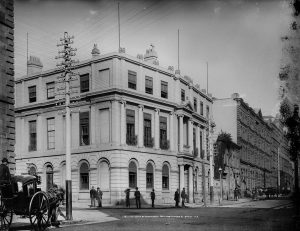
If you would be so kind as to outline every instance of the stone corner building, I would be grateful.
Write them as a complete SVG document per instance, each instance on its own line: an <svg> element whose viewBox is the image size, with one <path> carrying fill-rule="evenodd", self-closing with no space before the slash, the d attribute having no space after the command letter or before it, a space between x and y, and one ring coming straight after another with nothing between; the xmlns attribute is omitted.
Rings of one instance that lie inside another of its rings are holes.
<svg viewBox="0 0 300 231"><path fill-rule="evenodd" d="M2 0L0 3L0 160L4 157L8 158L10 163L9 168L10 166L11 173L14 173L15 167L15 156L14 152L15 134L14 106L14 39L14 7L13 0Z"/></svg>
<svg viewBox="0 0 300 231"><path fill-rule="evenodd" d="M181 76L179 70L174 73L172 67L166 69L159 66L156 52L153 47L147 50L145 55L139 55L135 58L124 53L112 53L101 55L98 48L94 46L92 58L77 64L74 71L79 73L78 79L70 84L78 89L76 101L72 106L71 124L72 162L72 189L74 201L86 201L89 197L89 191L92 186L99 186L103 192L104 203L114 204L124 200L126 187L132 190L137 186L141 192L143 201L150 202L150 193L153 187L156 192L156 201L160 203L173 203L175 189L186 187L190 203L201 201L204 193L208 190L208 175L209 161L207 153L207 135L208 121L212 104L212 96L201 90L199 85L195 85L189 76ZM16 134L17 172L21 174L36 173L42 177L42 189L47 189L53 182L61 186L65 186L65 124L64 109L62 96L57 95L57 78L61 73L58 69L42 71L42 63L37 57L31 57L28 64L28 75L16 80Z"/></svg>

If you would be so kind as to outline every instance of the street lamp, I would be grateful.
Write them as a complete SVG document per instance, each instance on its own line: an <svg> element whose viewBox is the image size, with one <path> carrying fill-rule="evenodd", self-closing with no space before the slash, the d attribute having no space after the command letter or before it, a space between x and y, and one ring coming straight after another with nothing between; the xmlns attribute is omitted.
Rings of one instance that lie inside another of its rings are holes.
<svg viewBox="0 0 300 231"><path fill-rule="evenodd" d="M220 198L219 203L221 206L222 198L222 168L221 167L217 170L219 170L220 184Z"/></svg>

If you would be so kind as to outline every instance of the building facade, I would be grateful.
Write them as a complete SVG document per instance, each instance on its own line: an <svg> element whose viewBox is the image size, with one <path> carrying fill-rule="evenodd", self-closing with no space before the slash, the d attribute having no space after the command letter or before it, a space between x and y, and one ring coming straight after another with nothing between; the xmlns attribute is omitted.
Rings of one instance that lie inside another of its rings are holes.
<svg viewBox="0 0 300 231"><path fill-rule="evenodd" d="M282 123L280 122L279 118L269 117L265 117L265 119L269 124L272 129L272 146L271 144L272 158L271 168L272 170L271 181L271 185L274 187L278 186L278 189L283 193L287 193L294 189L294 166L289 156L288 144L288 140L285 135Z"/></svg>
<svg viewBox="0 0 300 231"><path fill-rule="evenodd" d="M11 173L14 173L15 167L15 156L14 152L15 136L14 104L14 0L2 0L0 3L0 160L4 157L8 158L10 163L9 165Z"/></svg>
<svg viewBox="0 0 300 231"><path fill-rule="evenodd" d="M272 129L268 123L264 119L260 110L252 109L236 92L231 98L221 99L215 99L213 106L213 113L216 124L216 132L225 131L231 134L234 142L236 142L241 148L239 152L240 156L240 165L241 187L242 193L252 192L250 191L256 187L271 187L272 183L271 179L272 173L271 163L273 163L273 157L271 148L272 146Z"/></svg>
<svg viewBox="0 0 300 231"><path fill-rule="evenodd" d="M181 76L179 71L173 72L173 68L166 69L159 66L156 52L153 47L147 51L145 55L139 55L135 58L124 53L113 53L102 55L95 46L92 52L93 57L76 65L74 71L80 74L70 85L79 92L72 96L71 131L72 155L72 183L73 201L88 200L91 186L99 186L103 192L104 203L115 204L124 201L126 188L133 190L138 186L144 202L150 202L150 191L155 188L157 201L161 203L173 203L174 193L177 188L186 188L190 203L202 201L203 193L207 191L207 182L209 163L207 152L207 137L208 121L212 105L212 97L199 88L188 76ZM30 57L29 75L16 79L16 135L17 173L22 174L39 174L42 179L42 187L45 191L53 182L64 187L65 177L65 121L63 100L56 90L60 87L57 80L61 73L59 69L42 71L42 64L38 58Z"/></svg>

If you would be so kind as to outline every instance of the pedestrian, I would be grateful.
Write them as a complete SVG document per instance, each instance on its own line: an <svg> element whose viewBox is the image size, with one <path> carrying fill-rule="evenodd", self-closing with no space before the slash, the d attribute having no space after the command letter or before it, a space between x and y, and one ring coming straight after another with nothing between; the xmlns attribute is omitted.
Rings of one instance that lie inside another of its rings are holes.
<svg viewBox="0 0 300 231"><path fill-rule="evenodd" d="M184 187L181 193L182 205L182 207L186 207L185 206L184 202L185 204L186 195L185 188Z"/></svg>
<svg viewBox="0 0 300 231"><path fill-rule="evenodd" d="M93 185L92 188L90 191L91 206L91 207L95 207L95 201L97 196L97 192L94 187Z"/></svg>
<svg viewBox="0 0 300 231"><path fill-rule="evenodd" d="M138 187L136 187L136 190L134 194L136 202L136 206L137 208L141 208L140 194L140 190L139 192Z"/></svg>
<svg viewBox="0 0 300 231"><path fill-rule="evenodd" d="M178 190L176 190L174 195L174 199L176 203L175 202L175 207L179 207L180 195L179 188L176 189Z"/></svg>
<svg viewBox="0 0 300 231"><path fill-rule="evenodd" d="M238 199L237 200L238 194L238 189L236 187L234 190L234 200L237 201Z"/></svg>
<svg viewBox="0 0 300 231"><path fill-rule="evenodd" d="M153 189L150 195L151 195L152 207L153 209L154 207L155 193L155 190Z"/></svg>
<svg viewBox="0 0 300 231"><path fill-rule="evenodd" d="M97 195L98 207L102 207L102 200L103 192L99 189L101 188L97 187Z"/></svg>
<svg viewBox="0 0 300 231"><path fill-rule="evenodd" d="M3 158L2 160L2 164L0 166L0 184L10 184L11 182L11 176L10 171L8 165L8 160L7 158Z"/></svg>
<svg viewBox="0 0 300 231"><path fill-rule="evenodd" d="M126 195L126 207L130 208L130 189L129 188L124 191Z"/></svg>

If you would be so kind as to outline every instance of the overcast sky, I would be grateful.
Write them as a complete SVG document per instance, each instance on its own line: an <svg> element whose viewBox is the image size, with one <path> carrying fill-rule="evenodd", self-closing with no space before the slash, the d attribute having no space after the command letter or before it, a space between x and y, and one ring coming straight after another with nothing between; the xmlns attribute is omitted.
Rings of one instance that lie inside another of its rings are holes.
<svg viewBox="0 0 300 231"><path fill-rule="evenodd" d="M177 30L180 29L180 66L181 74L190 76L202 88L206 88L206 61L209 67L209 91L215 98L226 98L235 92L239 93L252 108L261 108L264 115L274 114L276 110L278 84L277 79L282 51L281 36L287 33L290 17L290 11L287 1L257 1L231 0L225 1L149 0L124 1L120 0L121 31L121 47L126 47L126 53L130 55L145 54L151 43L155 45L160 65L164 67L173 66L177 69ZM54 58L57 54L58 49L56 45L65 31L75 36L73 47L78 49L76 59L83 60L91 58L91 49L96 42L102 54L117 51L118 47L117 1L67 0L15 0L15 64L16 78L26 74L26 33L28 33L29 55L34 55L39 57L44 65L44 69L54 68L57 62Z"/></svg>

